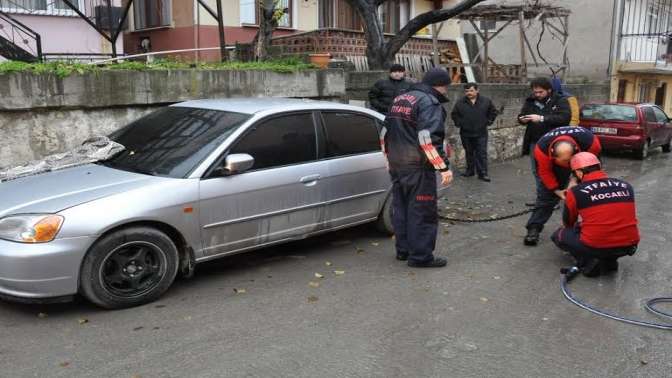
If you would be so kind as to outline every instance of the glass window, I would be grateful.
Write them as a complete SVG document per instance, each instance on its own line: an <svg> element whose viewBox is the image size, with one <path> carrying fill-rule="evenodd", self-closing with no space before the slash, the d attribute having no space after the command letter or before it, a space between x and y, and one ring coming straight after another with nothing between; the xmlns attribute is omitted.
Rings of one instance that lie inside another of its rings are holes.
<svg viewBox="0 0 672 378"><path fill-rule="evenodd" d="M668 118L666 114L660 109L656 107L654 107L652 108L656 118L656 121L660 123L664 123L668 122Z"/></svg>
<svg viewBox="0 0 672 378"><path fill-rule="evenodd" d="M111 135L111 139L125 146L125 150L102 164L119 169L141 173L179 178L184 178L208 156L234 131L251 116L245 114L181 107L166 107L143 117Z"/></svg>
<svg viewBox="0 0 672 378"><path fill-rule="evenodd" d="M171 25L171 0L135 0L133 4L134 12L135 29L137 30L160 27L169 26Z"/></svg>
<svg viewBox="0 0 672 378"><path fill-rule="evenodd" d="M326 157L332 157L365 153L380 151L380 146L378 128L374 119L366 116L350 113L326 112L322 114L324 122L327 145Z"/></svg>
<svg viewBox="0 0 672 378"><path fill-rule="evenodd" d="M256 24L257 22L256 18L257 12L257 0L240 0L240 22L243 24Z"/></svg>
<svg viewBox="0 0 672 378"><path fill-rule="evenodd" d="M603 120L628 121L637 121L637 116L635 107L626 105L593 104L592 104L583 106L581 113L581 117L586 119Z"/></svg>
<svg viewBox="0 0 672 378"><path fill-rule="evenodd" d="M240 20L241 24L259 25L259 22L261 4L260 0L240 0ZM283 11L278 20L278 27L292 27L292 6L293 0L276 0L276 11Z"/></svg>
<svg viewBox="0 0 672 378"><path fill-rule="evenodd" d="M657 120L654 112L652 108L650 107L646 107L644 108L643 109L644 115L647 122L657 122Z"/></svg>
<svg viewBox="0 0 672 378"><path fill-rule="evenodd" d="M308 112L277 117L264 121L254 126L252 131L235 144L229 153L245 153L251 155L255 160L253 170L296 164L317 160L316 135L312 115Z"/></svg>
<svg viewBox="0 0 672 378"><path fill-rule="evenodd" d="M74 11L68 6L67 6L63 0L0 0L0 9L14 13L19 13L57 15L75 15ZM71 4L76 8L81 9L80 0L71 0Z"/></svg>

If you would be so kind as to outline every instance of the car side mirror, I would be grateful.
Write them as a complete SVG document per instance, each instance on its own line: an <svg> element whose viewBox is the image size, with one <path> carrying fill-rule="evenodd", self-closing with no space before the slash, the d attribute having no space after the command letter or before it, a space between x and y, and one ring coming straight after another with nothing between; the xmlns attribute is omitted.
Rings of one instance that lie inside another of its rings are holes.
<svg viewBox="0 0 672 378"><path fill-rule="evenodd" d="M225 176L235 174L242 173L248 170L253 167L255 160L251 155L242 153L240 154L232 154L227 156L222 166L216 169L216 174L219 176Z"/></svg>

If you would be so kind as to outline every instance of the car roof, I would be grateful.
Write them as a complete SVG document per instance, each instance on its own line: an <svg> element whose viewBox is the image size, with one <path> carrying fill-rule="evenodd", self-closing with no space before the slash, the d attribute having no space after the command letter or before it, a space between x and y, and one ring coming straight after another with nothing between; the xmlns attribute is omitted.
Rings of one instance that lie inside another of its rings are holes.
<svg viewBox="0 0 672 378"><path fill-rule="evenodd" d="M333 102L304 99L269 97L261 97L257 98L239 98L209 99L193 100L179 103L171 106L198 108L249 114L253 114L266 111L279 112L301 110L347 110L367 113L382 119L382 115L370 109Z"/></svg>

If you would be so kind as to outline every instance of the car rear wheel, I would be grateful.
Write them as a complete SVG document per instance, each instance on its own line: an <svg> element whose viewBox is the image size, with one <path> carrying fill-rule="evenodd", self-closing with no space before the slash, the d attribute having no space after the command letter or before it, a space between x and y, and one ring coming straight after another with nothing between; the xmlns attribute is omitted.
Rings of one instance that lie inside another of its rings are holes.
<svg viewBox="0 0 672 378"><path fill-rule="evenodd" d="M649 141L646 141L640 149L635 151L635 154L638 159L643 160L647 158L649 154Z"/></svg>
<svg viewBox="0 0 672 378"><path fill-rule="evenodd" d="M376 228L381 232L390 235L394 235L394 229L392 223L392 196L390 195L385 202L385 203L376 223Z"/></svg>
<svg viewBox="0 0 672 378"><path fill-rule="evenodd" d="M672 150L672 137L666 144L662 145L662 151L665 153L670 153Z"/></svg>
<svg viewBox="0 0 672 378"><path fill-rule="evenodd" d="M162 232L149 227L133 227L114 232L100 239L87 254L82 265L80 282L81 292L88 300L99 306L109 309L117 309L141 305L158 299L172 284L178 271L178 251L172 240Z"/></svg>

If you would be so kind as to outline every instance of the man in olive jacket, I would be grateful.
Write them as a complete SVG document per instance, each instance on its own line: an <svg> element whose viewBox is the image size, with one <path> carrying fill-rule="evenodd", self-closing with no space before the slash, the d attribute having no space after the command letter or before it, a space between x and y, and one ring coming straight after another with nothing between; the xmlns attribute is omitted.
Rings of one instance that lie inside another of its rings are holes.
<svg viewBox="0 0 672 378"><path fill-rule="evenodd" d="M488 128L494 121L497 115L497 112L491 100L488 98L479 94L478 86L474 83L467 83L464 87L465 96L456 102L451 113L451 117L455 124L460 130L460 135L465 154L467 167L462 176L467 177L472 177L476 171L480 180L490 182L488 174L488 159L487 155L488 137Z"/></svg>

